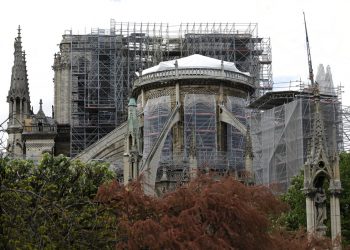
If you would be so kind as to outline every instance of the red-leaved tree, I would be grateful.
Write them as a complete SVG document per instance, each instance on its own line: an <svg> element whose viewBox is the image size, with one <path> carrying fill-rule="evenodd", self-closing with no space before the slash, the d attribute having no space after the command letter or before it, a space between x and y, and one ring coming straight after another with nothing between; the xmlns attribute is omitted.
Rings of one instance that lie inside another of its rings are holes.
<svg viewBox="0 0 350 250"><path fill-rule="evenodd" d="M277 199L266 187L258 186L248 187L229 177L216 181L208 177L202 177L160 198L155 198L144 195L139 183L133 183L126 188L115 182L100 187L95 199L106 206L116 218L117 222L116 233L116 249L123 249L298 249L322 249L329 247L328 241L318 241L308 242L305 232L291 233L272 228L270 220L286 209L285 205Z"/></svg>

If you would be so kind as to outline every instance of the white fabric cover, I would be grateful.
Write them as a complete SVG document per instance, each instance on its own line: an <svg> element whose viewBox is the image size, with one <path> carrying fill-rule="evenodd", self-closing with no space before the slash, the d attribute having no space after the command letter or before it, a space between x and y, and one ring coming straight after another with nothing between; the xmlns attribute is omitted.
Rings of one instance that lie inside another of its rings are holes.
<svg viewBox="0 0 350 250"><path fill-rule="evenodd" d="M204 56L197 54L177 59L178 67L179 69L190 68L204 68L221 69L221 60L216 59L209 57ZM168 70L175 69L175 61L177 60L172 60L168 61L162 62L157 65L142 71L142 75L145 75L151 73L163 71ZM238 70L233 62L231 62L223 61L224 70L242 73ZM250 74L248 73L243 73L248 75Z"/></svg>

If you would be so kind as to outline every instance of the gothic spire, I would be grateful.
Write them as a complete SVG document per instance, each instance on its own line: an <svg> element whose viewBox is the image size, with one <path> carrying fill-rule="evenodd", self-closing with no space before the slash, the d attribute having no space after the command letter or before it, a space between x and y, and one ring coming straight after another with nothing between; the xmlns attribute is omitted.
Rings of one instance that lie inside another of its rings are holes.
<svg viewBox="0 0 350 250"><path fill-rule="evenodd" d="M22 50L22 44L21 29L19 25L18 30L18 34L15 39L14 46L14 64L12 68L11 85L8 95L8 102L17 98L19 98L30 103L29 91L29 87L27 73L26 60L25 51Z"/></svg>
<svg viewBox="0 0 350 250"><path fill-rule="evenodd" d="M315 104L315 109L312 114L313 118L313 127L311 140L310 145L310 149L307 156L309 164L317 164L318 161L323 160L327 161L328 153L327 145L324 126L321 112L320 103L320 90L319 83L314 81L314 78L311 57L310 46L308 36L307 28L306 23L305 14L303 11L304 19L305 29L307 50L309 71L309 76L311 83L312 91ZM323 79L324 71L323 65L322 67L319 67L318 77L317 80Z"/></svg>
<svg viewBox="0 0 350 250"><path fill-rule="evenodd" d="M325 130L320 106L320 99L319 92L315 91L314 95L315 105L315 110L313 114L313 125L310 149L308 156L311 165L312 164L316 164L319 160L324 160L328 161L328 150L326 138L325 134Z"/></svg>
<svg viewBox="0 0 350 250"><path fill-rule="evenodd" d="M41 98L39 104L40 105L39 108L39 110L37 114L36 113L36 118L45 119L46 117L46 116L42 108L42 105L43 103Z"/></svg>

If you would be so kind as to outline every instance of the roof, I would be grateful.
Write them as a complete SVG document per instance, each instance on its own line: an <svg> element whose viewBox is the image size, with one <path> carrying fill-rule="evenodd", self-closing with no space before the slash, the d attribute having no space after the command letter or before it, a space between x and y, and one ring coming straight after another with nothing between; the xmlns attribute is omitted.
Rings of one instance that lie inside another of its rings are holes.
<svg viewBox="0 0 350 250"><path fill-rule="evenodd" d="M297 98L313 98L313 94L309 91L306 90L302 91L274 91L265 93L265 94L257 99L248 106L250 108L254 108L262 110L265 110L273 108L293 101ZM321 94L320 98L322 99L329 100L336 98L337 97L333 95L329 95Z"/></svg>
<svg viewBox="0 0 350 250"><path fill-rule="evenodd" d="M273 92L268 92L266 93L262 96L257 99L249 105L249 108L255 108L264 110L265 109L270 109L274 107L282 105L289 102L293 101L297 95L301 95L303 93L296 91L271 91ZM307 95L311 96L311 94L309 93L304 93Z"/></svg>
<svg viewBox="0 0 350 250"><path fill-rule="evenodd" d="M155 66L142 71L142 75L150 74L151 73L175 69L176 60L178 65L178 69L193 68L203 68L222 69L222 64L225 71L229 71L241 73L245 74L249 76L249 73L244 73L238 70L233 62L223 61L213 58L197 54L196 54L174 60L162 62Z"/></svg>

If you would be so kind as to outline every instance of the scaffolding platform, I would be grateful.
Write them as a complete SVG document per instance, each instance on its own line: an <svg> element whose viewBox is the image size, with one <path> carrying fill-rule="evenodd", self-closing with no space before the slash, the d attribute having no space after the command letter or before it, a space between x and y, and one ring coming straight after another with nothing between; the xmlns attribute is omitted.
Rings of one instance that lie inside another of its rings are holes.
<svg viewBox="0 0 350 250"><path fill-rule="evenodd" d="M280 91L268 92L262 96L251 103L248 107L248 108L265 110L273 108L293 101L298 98L312 98L313 94L309 91L295 91L289 90L287 91ZM338 98L337 97L333 95L326 95L324 94L320 96L320 98L325 101L333 101Z"/></svg>

